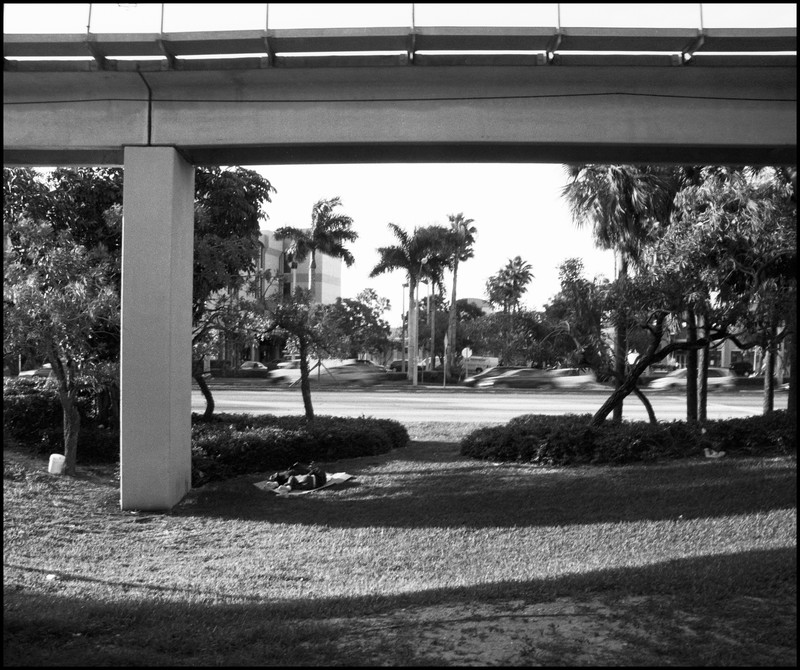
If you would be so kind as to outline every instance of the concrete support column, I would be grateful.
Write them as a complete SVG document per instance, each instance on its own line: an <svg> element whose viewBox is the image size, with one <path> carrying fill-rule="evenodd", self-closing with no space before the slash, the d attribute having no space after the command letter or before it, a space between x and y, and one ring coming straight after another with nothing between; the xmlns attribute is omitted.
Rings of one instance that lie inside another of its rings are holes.
<svg viewBox="0 0 800 670"><path fill-rule="evenodd" d="M121 399L120 418L121 474L120 492L122 509L166 510L178 503L191 488L191 319L193 235L194 168L171 147L125 147L124 152L124 200L122 266Z"/></svg>

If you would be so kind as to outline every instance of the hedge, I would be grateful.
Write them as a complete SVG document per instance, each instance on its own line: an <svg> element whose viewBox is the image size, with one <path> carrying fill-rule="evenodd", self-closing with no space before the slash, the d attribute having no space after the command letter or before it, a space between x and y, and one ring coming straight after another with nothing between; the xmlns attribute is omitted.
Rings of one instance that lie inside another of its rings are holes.
<svg viewBox="0 0 800 670"><path fill-rule="evenodd" d="M407 430L397 420L366 418L319 417L309 426L301 415L288 417L217 414L208 422L199 414L192 414L192 455L193 487L208 481L256 472L284 469L296 462L327 461L385 453L393 449L407 446L410 440ZM14 378L4 380L4 431L40 457L63 452L63 413L55 384L44 380ZM80 393L77 404L81 417L77 456L79 463L116 463L119 459L119 432L97 424L94 418L92 398L88 388Z"/></svg>
<svg viewBox="0 0 800 670"><path fill-rule="evenodd" d="M521 462L545 465L618 464L702 456L706 447L733 456L771 456L796 454L796 424L784 409L771 414L744 418L708 421L701 427L682 421L665 422L654 424L643 422L606 422L598 428L590 427L591 415L525 415L512 419L508 424L478 429L467 435L460 441L460 454L473 458L505 462Z"/></svg>
<svg viewBox="0 0 800 670"><path fill-rule="evenodd" d="M193 485L198 486L208 481L252 473L284 469L296 462L324 462L385 453L393 449L407 446L410 440L407 430L398 421L363 417L354 418L319 416L309 425L303 417L293 416L280 417L271 415L215 414L210 421L203 421L200 414L193 414L192 441Z"/></svg>

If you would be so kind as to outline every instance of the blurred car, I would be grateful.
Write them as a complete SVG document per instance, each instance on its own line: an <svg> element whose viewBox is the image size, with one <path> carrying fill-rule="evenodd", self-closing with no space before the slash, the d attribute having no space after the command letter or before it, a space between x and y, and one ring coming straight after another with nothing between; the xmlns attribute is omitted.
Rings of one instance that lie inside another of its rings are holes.
<svg viewBox="0 0 800 670"><path fill-rule="evenodd" d="M274 370L269 371L269 378L280 383L290 383L300 379L300 359L286 360L279 362ZM314 367L311 363L309 367Z"/></svg>
<svg viewBox="0 0 800 670"><path fill-rule="evenodd" d="M472 376L466 378L463 383L465 385L471 387L478 385L478 382L505 374L505 373L513 370L526 369L524 366L495 366Z"/></svg>
<svg viewBox="0 0 800 670"><path fill-rule="evenodd" d="M263 377L265 378L269 376L269 367L257 361L246 361L239 366L239 372L238 376L243 377Z"/></svg>
<svg viewBox="0 0 800 670"><path fill-rule="evenodd" d="M359 360L323 369L319 375L315 372L311 376L311 382L323 384L355 384L361 386L368 386L373 385L385 379L385 370L369 361Z"/></svg>
<svg viewBox="0 0 800 670"><path fill-rule="evenodd" d="M551 385L555 388L577 388L594 386L598 384L596 375L592 370L581 368L557 368L546 372L551 379Z"/></svg>
<svg viewBox="0 0 800 670"><path fill-rule="evenodd" d="M483 378L476 383L476 387L483 388L489 387L500 388L545 388L553 386L553 378L549 375L547 370L532 368L522 368L508 371L496 376Z"/></svg>
<svg viewBox="0 0 800 670"><path fill-rule="evenodd" d="M21 371L18 376L21 377L50 377L53 373L51 364L47 363L37 368L29 370Z"/></svg>
<svg viewBox="0 0 800 670"><path fill-rule="evenodd" d="M681 368L670 373L663 377L651 381L647 388L653 390L665 390L681 388L685 388L687 383L687 368ZM722 368L708 368L707 385L709 390L733 389L735 385L735 376L730 370Z"/></svg>

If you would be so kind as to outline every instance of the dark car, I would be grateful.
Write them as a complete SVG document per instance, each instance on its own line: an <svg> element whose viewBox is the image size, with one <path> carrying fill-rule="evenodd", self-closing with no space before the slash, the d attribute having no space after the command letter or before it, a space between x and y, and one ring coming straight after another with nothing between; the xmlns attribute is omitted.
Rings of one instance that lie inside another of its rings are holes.
<svg viewBox="0 0 800 670"><path fill-rule="evenodd" d="M474 387L478 385L481 381L492 378L497 377L513 370L527 369L522 366L496 366L466 378L463 383L467 386Z"/></svg>
<svg viewBox="0 0 800 670"><path fill-rule="evenodd" d="M406 371L410 369L409 361L407 360L403 361L399 359L395 359L387 367L389 371L396 372L403 372L404 366ZM424 370L425 368L423 361L418 361L418 370Z"/></svg>
<svg viewBox="0 0 800 670"><path fill-rule="evenodd" d="M318 374L313 374L310 379L312 383L341 385L352 384L360 386L371 386L385 379L386 371L382 368L368 361L351 361L338 366L327 367Z"/></svg>

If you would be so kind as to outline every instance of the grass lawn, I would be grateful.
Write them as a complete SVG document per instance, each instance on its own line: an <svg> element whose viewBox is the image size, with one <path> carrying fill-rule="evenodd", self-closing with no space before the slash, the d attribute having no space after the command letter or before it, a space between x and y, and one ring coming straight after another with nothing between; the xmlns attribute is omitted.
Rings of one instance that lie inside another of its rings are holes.
<svg viewBox="0 0 800 670"><path fill-rule="evenodd" d="M330 463L326 470L353 473L353 481L305 496L282 498L253 486L270 473L255 474L195 489L168 514L120 512L114 467L83 467L77 479L49 476L46 461L29 459L12 448L4 449L4 665L729 665L796 666L796 458L701 459L619 467L543 468L469 460L459 455L457 440L475 425L409 424L412 446L383 455Z"/></svg>

